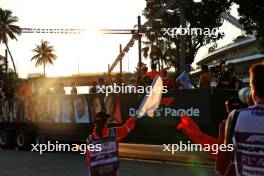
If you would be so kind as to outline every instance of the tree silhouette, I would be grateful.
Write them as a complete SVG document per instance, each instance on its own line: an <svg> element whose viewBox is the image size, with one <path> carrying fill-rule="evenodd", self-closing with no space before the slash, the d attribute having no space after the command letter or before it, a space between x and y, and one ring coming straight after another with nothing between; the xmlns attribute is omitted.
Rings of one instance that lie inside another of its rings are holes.
<svg viewBox="0 0 264 176"><path fill-rule="evenodd" d="M253 0L249 1L245 0L233 0L233 2L237 3L239 6L238 11L240 16L239 21L240 23L244 25L244 29L246 30L249 35L253 35L258 39L262 41L263 47L264 45L264 25L263 21L264 17L264 1L262 0ZM262 51L263 53L263 48Z"/></svg>
<svg viewBox="0 0 264 176"><path fill-rule="evenodd" d="M149 56L152 61L157 63L161 66L174 67L176 71L179 66L180 50L180 34L170 35L163 35L166 33L163 29L174 28L180 28L180 7L179 3L183 3L182 5L185 12L185 19L187 28L199 28L203 29L207 28L214 33L213 35L199 34L185 35L186 57L185 63L192 63L197 52L202 46L212 43L213 44L219 39L224 36L218 31L212 31L213 28L217 28L221 26L223 21L220 18L221 13L229 10L231 3L229 0L204 0L200 3L196 3L191 0L184 0L174 4L171 8L172 11L167 11L161 14L162 15L158 18L162 20L157 20L152 23L152 27L145 31L145 36L147 37L148 41L145 42L145 48L143 48L143 54L146 58ZM147 19L151 19L158 10L166 5L170 0L160 0L158 1L146 1L146 6L143 13Z"/></svg>
<svg viewBox="0 0 264 176"><path fill-rule="evenodd" d="M0 8L0 43L4 43L11 58L14 69L15 75L16 73L16 68L13 57L12 56L11 52L8 45L8 41L9 39L13 40L13 39L17 40L16 35L20 35L21 33L21 28L18 26L14 25L14 23L18 22L18 18L17 17L12 15L12 11L8 10L3 10L5 9Z"/></svg>
<svg viewBox="0 0 264 176"><path fill-rule="evenodd" d="M54 53L54 47L50 45L48 41L44 41L42 40L40 45L36 45L36 48L32 50L35 54L31 59L31 61L36 60L35 66L37 67L41 65L43 65L43 69L44 75L45 77L46 71L46 66L53 63L57 58L57 57Z"/></svg>

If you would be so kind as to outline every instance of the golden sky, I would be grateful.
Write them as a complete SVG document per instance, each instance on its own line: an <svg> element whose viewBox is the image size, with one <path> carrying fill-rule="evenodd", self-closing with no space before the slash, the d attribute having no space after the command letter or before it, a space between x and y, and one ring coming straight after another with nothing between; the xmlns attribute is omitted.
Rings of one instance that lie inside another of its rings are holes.
<svg viewBox="0 0 264 176"><path fill-rule="evenodd" d="M80 73L95 72L107 72L107 65L112 63L118 54L120 43L124 45L129 41L132 35L105 35L94 32L98 29L109 28L131 29L137 22L137 16L141 13L145 5L145 0L116 0L112 1L106 0L98 0L94 1L88 0L44 0L1 0L1 7L5 9L10 9L19 19L18 25L23 28L27 27L54 28L85 28L90 30L91 32L78 35L54 34L23 34L18 37L18 41L14 41L10 42L10 48L16 63L20 77L26 77L28 73L43 72L43 67L35 68L34 61L30 63L30 59L33 55L32 50L36 44L39 44L41 39L47 40L55 48L58 58L54 65L47 68L47 72L48 76L67 75L77 74L78 70L78 60ZM137 56L137 48L135 46L124 59L123 69L126 71L133 71L136 64ZM0 54L4 56L4 45L0 45Z"/></svg>
<svg viewBox="0 0 264 176"><path fill-rule="evenodd" d="M49 41L54 47L58 56L57 61L46 69L47 76L69 76L78 72L78 64L80 73L103 72L107 72L107 66L113 62L119 52L119 44L126 45L132 35L106 35L95 32L96 30L104 28L113 29L132 29L137 22L137 16L142 14L145 4L145 0L80 0L5 0L1 0L1 7L5 9L10 9L19 19L19 26L25 28L27 27L32 28L84 28L91 31L80 35L52 34L23 34L18 37L18 41L11 41L10 46L18 71L20 77L26 77L28 73L44 72L42 67L35 68L35 63L29 61L33 55L31 50L43 39ZM134 46L125 57L123 63L123 70L133 72L138 60L138 56L137 43ZM224 40L220 41L220 46L231 42L236 36L241 34L241 31L237 29L228 23L224 23L222 30L227 34ZM203 47L198 53L196 61L207 52L208 47ZM0 44L0 55L4 55L5 46ZM118 65L114 71L118 71L119 67ZM144 18L141 22L144 23Z"/></svg>

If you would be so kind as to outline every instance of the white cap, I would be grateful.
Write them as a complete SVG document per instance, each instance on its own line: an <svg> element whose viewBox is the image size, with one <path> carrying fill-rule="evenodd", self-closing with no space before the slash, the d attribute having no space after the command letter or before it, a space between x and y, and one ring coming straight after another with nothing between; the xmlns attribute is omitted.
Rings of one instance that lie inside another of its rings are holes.
<svg viewBox="0 0 264 176"><path fill-rule="evenodd" d="M242 102L249 105L251 101L251 89L249 87L245 87L241 89L240 89L238 93L238 96L241 102Z"/></svg>

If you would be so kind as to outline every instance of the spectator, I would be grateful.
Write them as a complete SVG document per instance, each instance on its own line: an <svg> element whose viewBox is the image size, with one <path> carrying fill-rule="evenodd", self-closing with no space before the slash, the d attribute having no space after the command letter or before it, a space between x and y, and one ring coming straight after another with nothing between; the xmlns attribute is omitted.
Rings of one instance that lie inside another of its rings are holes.
<svg viewBox="0 0 264 176"><path fill-rule="evenodd" d="M25 99L24 100L24 108L23 106L25 115L24 117L26 121L27 120L31 122L35 122L36 121L35 114L35 103L32 96L30 97L29 97Z"/></svg>
<svg viewBox="0 0 264 176"><path fill-rule="evenodd" d="M105 91L105 82L104 78L100 77L98 80L98 84L96 86L96 93L104 93L100 91Z"/></svg>
<svg viewBox="0 0 264 176"><path fill-rule="evenodd" d="M228 89L230 88L230 83L231 77L228 66L223 64L221 64L220 67L220 78L219 76L218 81L217 88L221 88Z"/></svg>
<svg viewBox="0 0 264 176"><path fill-rule="evenodd" d="M57 85L56 94L59 95L65 95L64 84L63 83L59 83L58 87Z"/></svg>
<svg viewBox="0 0 264 176"><path fill-rule="evenodd" d="M76 95L77 93L76 83L74 82L72 82L71 85L72 89L71 87L71 95Z"/></svg>
<svg viewBox="0 0 264 176"><path fill-rule="evenodd" d="M13 110L14 95L15 90L14 89L12 86L8 85L5 87L4 86L4 91L3 89L5 96L5 100L9 102L7 102L8 106L9 112L12 112Z"/></svg>
<svg viewBox="0 0 264 176"><path fill-rule="evenodd" d="M151 64L151 71L146 74L145 73L145 77L149 76L151 80L154 80L156 76L161 76L161 74L155 69L157 69L156 64Z"/></svg>
<svg viewBox="0 0 264 176"><path fill-rule="evenodd" d="M3 115L2 110L3 100L4 96L3 95L4 93L1 86L0 89L0 123L3 122Z"/></svg>
<svg viewBox="0 0 264 176"><path fill-rule="evenodd" d="M142 77L143 79L146 75L148 71L148 69L145 65L142 69Z"/></svg>
<svg viewBox="0 0 264 176"><path fill-rule="evenodd" d="M233 110L238 109L246 108L248 104L247 104L243 102L237 97L234 97L234 96L230 98L225 102L225 108L228 114L232 112Z"/></svg>
<svg viewBox="0 0 264 176"><path fill-rule="evenodd" d="M11 110L10 112L10 108L9 103L4 94L3 92L3 97L1 105L2 104L1 110L2 112L2 121L5 122L10 122L10 117L9 117Z"/></svg>
<svg viewBox="0 0 264 176"><path fill-rule="evenodd" d="M21 96L20 96L16 93L14 93L14 99L13 108L13 112L11 114L11 118L12 120L10 121L15 122L23 122L25 121L24 116L24 105L25 99L21 98ZM30 99L33 97L31 96L26 99ZM33 102L32 105L33 106L34 106Z"/></svg>
<svg viewBox="0 0 264 176"><path fill-rule="evenodd" d="M202 65L201 68L202 73L201 73L199 81L199 88L210 88L211 80L211 74L207 65Z"/></svg>
<svg viewBox="0 0 264 176"><path fill-rule="evenodd" d="M234 151L230 152L224 152L225 155L223 156L222 160L219 160L219 163L229 163L229 165L235 164L235 175L260 175L257 173L264 173L263 161L264 155L262 150L264 142L263 143L264 135L264 83L264 64L258 64L251 67L249 72L250 74L250 83L253 101L254 105L249 107L245 109L232 111L229 116L226 126L225 144L234 144ZM219 170L220 174L224 175L227 169L222 169L224 170Z"/></svg>
<svg viewBox="0 0 264 176"><path fill-rule="evenodd" d="M89 93L96 93L96 91L97 81L92 81L92 86L89 91Z"/></svg>
<svg viewBox="0 0 264 176"><path fill-rule="evenodd" d="M242 83L242 81L238 79L236 75L235 74L235 70L233 66L230 66L230 75L231 75L230 77L229 88L232 89L238 90L241 89Z"/></svg>
<svg viewBox="0 0 264 176"><path fill-rule="evenodd" d="M242 81L237 78L238 77L234 75L230 77L232 78L231 79L229 84L229 88L232 89L239 90L241 88L242 82Z"/></svg>
<svg viewBox="0 0 264 176"><path fill-rule="evenodd" d="M138 84L137 80L133 75L129 80L128 86L138 86Z"/></svg>
<svg viewBox="0 0 264 176"><path fill-rule="evenodd" d="M32 94L31 88L30 87L29 82L27 79L24 84L22 86L20 90L20 92L24 99L25 98L30 97Z"/></svg>
<svg viewBox="0 0 264 176"><path fill-rule="evenodd" d="M143 66L141 70L141 75L137 75L137 81L139 85L144 85L145 84L144 80L148 71L148 68L145 66Z"/></svg>
<svg viewBox="0 0 264 176"><path fill-rule="evenodd" d="M150 76L146 76L143 78L143 82L142 85L145 86L151 86L153 80L152 80Z"/></svg>
<svg viewBox="0 0 264 176"><path fill-rule="evenodd" d="M186 64L185 67L184 73L183 71L180 76L176 79L176 83L181 85L183 89L192 89L194 88L190 80L190 74L191 68L192 70L191 64Z"/></svg>
<svg viewBox="0 0 264 176"><path fill-rule="evenodd" d="M167 86L167 89L172 89L173 87L173 78L170 76L168 74L166 69L163 69L161 75L162 73L163 86Z"/></svg>
<svg viewBox="0 0 264 176"><path fill-rule="evenodd" d="M120 86L122 86L123 82L124 83L123 79L123 75L121 73L117 73L119 74L116 74L116 80L115 80L117 85Z"/></svg>
<svg viewBox="0 0 264 176"><path fill-rule="evenodd" d="M28 80L26 80L24 84L22 86L20 90L20 93L22 97L21 100L25 106L23 111L24 111L26 115L25 118L32 122L35 122L35 116L33 110L34 112L35 105L33 100L34 100L32 96L32 91ZM16 115L20 113L16 112L17 111L21 108L20 104L21 104L18 97L17 97L14 102L13 107L13 118L16 118L17 121L24 121L25 119L18 115Z"/></svg>

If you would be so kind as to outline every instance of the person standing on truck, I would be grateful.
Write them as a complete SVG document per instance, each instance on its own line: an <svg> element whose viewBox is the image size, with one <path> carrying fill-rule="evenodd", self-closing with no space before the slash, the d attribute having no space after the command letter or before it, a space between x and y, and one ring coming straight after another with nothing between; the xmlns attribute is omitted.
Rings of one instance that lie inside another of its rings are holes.
<svg viewBox="0 0 264 176"><path fill-rule="evenodd" d="M157 67L156 64L151 64L151 71L147 73L146 73L145 77L149 76L151 79L152 80L154 80L156 76L158 76L162 77L161 73L157 71Z"/></svg>
<svg viewBox="0 0 264 176"><path fill-rule="evenodd" d="M4 104L5 104L9 107L5 110L7 110L6 113L7 113L5 117L3 117L7 120L6 121L10 122L12 121L11 117L11 113L13 110L14 94L15 91L13 86L7 84L4 88L3 90L5 94L5 100Z"/></svg>
<svg viewBox="0 0 264 176"><path fill-rule="evenodd" d="M27 79L24 84L22 86L20 90L20 92L23 97L23 98L27 98L31 96L32 96L32 92L30 87L29 82Z"/></svg>
<svg viewBox="0 0 264 176"><path fill-rule="evenodd" d="M190 77L190 73L193 68L192 68L191 64L185 64L184 69L185 67L185 69L176 80L176 84L179 85L181 85L182 89L192 89L194 88L194 84L191 82Z"/></svg>
<svg viewBox="0 0 264 176"><path fill-rule="evenodd" d="M219 77L218 79L217 88L228 89L231 87L228 85L230 85L231 75L229 71L229 67L227 65L223 64L222 64L218 67L220 67Z"/></svg>
<svg viewBox="0 0 264 176"><path fill-rule="evenodd" d="M161 73L162 75L162 77L163 85L167 87L167 89L172 89L174 85L173 84L173 78L168 74L167 69L163 69Z"/></svg>
<svg viewBox="0 0 264 176"><path fill-rule="evenodd" d="M115 176L119 175L119 170L118 147L118 143L132 131L135 126L136 122L136 117L130 117L121 127L109 128L107 126L110 115L102 111L95 115L95 127L92 133L88 138L87 142L88 144L101 145L101 151L91 151L87 150L86 156L89 169L89 176Z"/></svg>
<svg viewBox="0 0 264 176"><path fill-rule="evenodd" d="M66 93L64 87L64 82L63 84L62 82L58 84L56 88L56 95L65 95Z"/></svg>
<svg viewBox="0 0 264 176"><path fill-rule="evenodd" d="M27 121L34 122L36 121L35 114L35 104L34 100L32 96L32 92L29 81L27 79L24 84L22 86L20 90L20 95L22 96L22 100L23 100L25 107L24 105L25 119L24 119L20 117L16 117L22 119L19 121L25 121L23 120L27 119Z"/></svg>
<svg viewBox="0 0 264 176"><path fill-rule="evenodd" d="M71 84L71 92L70 90L71 95L77 95L78 93L77 89L76 84L77 83L73 82Z"/></svg>
<svg viewBox="0 0 264 176"><path fill-rule="evenodd" d="M201 74L199 80L199 88L210 88L211 86L211 74L209 70L209 67L206 65L202 65L201 68Z"/></svg>
<svg viewBox="0 0 264 176"><path fill-rule="evenodd" d="M105 80L105 79L101 77L98 79L98 83L95 88L97 94L98 93L103 93L105 90L105 85L106 87Z"/></svg>

